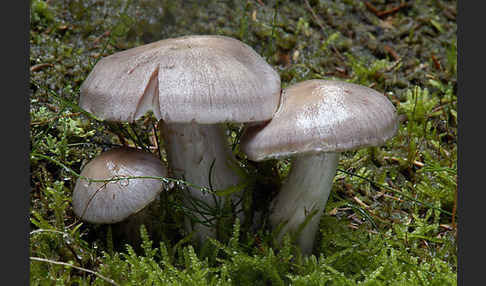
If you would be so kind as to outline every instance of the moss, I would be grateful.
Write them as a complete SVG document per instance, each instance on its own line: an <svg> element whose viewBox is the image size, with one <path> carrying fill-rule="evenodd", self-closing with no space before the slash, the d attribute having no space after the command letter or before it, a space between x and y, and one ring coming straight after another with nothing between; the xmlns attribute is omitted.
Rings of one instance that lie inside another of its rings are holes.
<svg viewBox="0 0 486 286"><path fill-rule="evenodd" d="M31 89L31 217L30 255L68 263L94 271L97 275L46 262L31 261L31 285L104 285L108 284L99 275L113 279L117 284L191 285L358 285L455 285L457 262L455 203L457 186L457 54L455 13L456 1L416 1L386 17L379 18L360 1L309 1L309 7L297 1L209 1L203 6L197 1L98 1L52 1L32 0L30 37ZM150 234L142 230L142 246L114 246L108 243L109 232L101 227L80 223L72 212L70 200L76 177L84 163L103 150L124 143L145 147L154 145L150 135L155 121L149 114L133 125L106 124L84 113L76 106L80 86L98 59L115 52L160 39L190 34L222 34L240 39L255 49L280 73L283 87L307 79L339 79L370 86L384 93L398 109L402 121L397 136L381 147L343 153L332 192L322 220L314 255L302 258L289 237L283 247L278 248L266 223L266 207L288 172L289 165L287 161L248 162L238 148L239 126L232 126L234 149L249 178L250 194L245 202L245 211L251 213L257 223L245 222L235 225L230 218L221 225L225 240L208 242L207 248L193 248L183 230L184 210L180 208L180 198L175 187L164 193L161 202L160 229L164 229L163 242L155 246L150 240ZM378 11L393 8L387 1L373 1Z"/></svg>

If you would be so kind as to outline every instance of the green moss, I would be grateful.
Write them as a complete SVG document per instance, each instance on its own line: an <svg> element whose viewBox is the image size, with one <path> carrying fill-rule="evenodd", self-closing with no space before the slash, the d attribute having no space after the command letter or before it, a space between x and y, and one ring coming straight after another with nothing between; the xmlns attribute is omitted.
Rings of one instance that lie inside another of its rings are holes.
<svg viewBox="0 0 486 286"><path fill-rule="evenodd" d="M99 274L122 285L305 285L455 285L457 264L456 225L455 208L457 184L457 63L456 24L452 18L438 16L443 10L454 16L455 2L417 1L381 20L359 1L309 1L310 7L294 1L229 1L209 1L203 6L197 1L51 1L31 0L30 54L31 72L30 122L31 164L30 257L40 257L89 269L95 274L52 263L31 260L31 285L89 285L109 285ZM160 229L165 230L161 241L152 241L149 233L142 228L142 245L124 245L108 239L110 231L102 227L79 222L73 213L70 200L75 180L83 164L103 150L126 142L145 148L153 144L150 137L155 119L149 115L132 125L107 124L84 112L77 105L80 85L100 58L118 51L160 39L189 34L219 34L238 38L254 48L280 73L283 87L308 79L340 79L372 87L384 93L396 106L401 118L398 135L381 147L346 152L342 155L332 192L322 220L313 256L303 258L288 236L283 246L277 247L272 232L267 226L268 204L287 175L290 166L288 161L248 162L238 149L240 126L231 126L234 151L245 169L249 189L244 208L256 221L236 224L230 215L221 221L221 241L210 240L203 248L195 248L183 231L184 211L180 206L181 195L172 188L161 197ZM386 1L374 1L377 9L387 10ZM385 43L399 56L398 60L384 48Z"/></svg>
<svg viewBox="0 0 486 286"><path fill-rule="evenodd" d="M32 0L31 3L31 24L38 25L36 24L48 25L52 23L55 19L55 17L54 13L47 3L46 1L40 0Z"/></svg>

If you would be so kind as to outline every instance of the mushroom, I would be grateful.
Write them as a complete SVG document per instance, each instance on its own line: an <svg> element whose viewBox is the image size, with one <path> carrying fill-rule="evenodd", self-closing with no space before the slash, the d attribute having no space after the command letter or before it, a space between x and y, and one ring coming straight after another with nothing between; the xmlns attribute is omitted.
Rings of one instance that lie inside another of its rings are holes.
<svg viewBox="0 0 486 286"><path fill-rule="evenodd" d="M271 201L270 224L275 228L282 226L277 239L281 241L283 235L289 232L296 234L300 227L303 227L295 239L303 254L311 254L319 222L329 196L337 167L340 152L370 146L378 146L396 134L398 123L395 107L384 95L370 88L355 84L332 80L307 80L289 87L282 92L281 105L271 121L264 125L247 127L241 139L241 150L246 153L250 160L258 161L291 157L292 163L290 172L277 196ZM310 219L307 215L313 215Z"/></svg>
<svg viewBox="0 0 486 286"><path fill-rule="evenodd" d="M249 46L235 39L222 36L188 36L178 38L166 39L117 53L102 59L98 62L81 87L80 106L103 119L111 121L133 121L151 109L156 118L160 120L159 127L164 138L169 166L177 177L199 186L216 190L224 189L238 185L242 181L233 169L238 167L230 149L221 124L230 122L235 123L260 122L270 119L278 107L280 96L280 78L277 72ZM184 203L189 207L192 199L201 200L210 207L218 205L222 200L191 186L190 190L191 198ZM196 230L196 238L200 241L207 236L216 237L215 229L186 219L186 231ZM215 219L199 214L197 219L209 221ZM233 194L232 199L238 201L240 194Z"/></svg>
<svg viewBox="0 0 486 286"><path fill-rule="evenodd" d="M149 153L129 148L121 148L107 151L100 154L84 166L74 188L72 201L74 213L84 221L96 224L115 224L121 222L120 229L130 229L138 234L141 223L152 226L152 221L144 218L152 216L152 212L158 208L147 207L156 200L163 189L163 182L155 178L122 179L126 177L166 177L167 173L166 168L158 158ZM138 236L133 233L127 232L130 241L137 241ZM113 181L92 181L88 179L97 180L108 180L113 179Z"/></svg>

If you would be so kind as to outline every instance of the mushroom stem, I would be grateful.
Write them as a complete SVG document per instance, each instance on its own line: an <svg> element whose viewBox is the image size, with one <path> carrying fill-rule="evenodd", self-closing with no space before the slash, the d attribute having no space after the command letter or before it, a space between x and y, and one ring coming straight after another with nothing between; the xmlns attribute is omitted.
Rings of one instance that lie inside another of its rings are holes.
<svg viewBox="0 0 486 286"><path fill-rule="evenodd" d="M159 196L155 200L143 209L124 220L118 223L110 224L112 228L112 233L114 245L117 247L124 247L127 242L137 251L142 250L141 246L142 240L140 233L141 226L144 225L147 232L150 236L150 239L156 244L164 238L164 234L162 226L159 220L161 213Z"/></svg>
<svg viewBox="0 0 486 286"><path fill-rule="evenodd" d="M194 123L168 123L160 121L161 134L164 138L169 167L175 177L180 178L194 185L214 190L222 190L240 183L240 177L230 168L237 168L236 161L226 141L223 128L219 124L209 125L202 125ZM184 203L185 207L194 210L194 200L202 202L213 209L217 207L221 210L222 204L227 202L222 198L193 187L189 187L190 197ZM185 223L185 228L188 233L195 231L195 240L200 244L208 237L216 238L216 228L199 223L194 223L186 216ZM206 210L196 209L194 215L197 220L208 221L212 224L217 223L214 216L205 214ZM235 193L230 196L233 203L239 199L241 193ZM237 211L242 208L237 206Z"/></svg>
<svg viewBox="0 0 486 286"><path fill-rule="evenodd" d="M298 155L293 158L290 172L277 196L272 200L270 219L271 223L274 228L278 227L281 223L285 223L278 235L278 241L280 242L286 233L296 233L309 214L314 214L297 236L296 241L303 254L307 255L312 252L315 236L319 226L320 219L332 188L333 179L335 175L339 158L339 153L331 152L317 154Z"/></svg>

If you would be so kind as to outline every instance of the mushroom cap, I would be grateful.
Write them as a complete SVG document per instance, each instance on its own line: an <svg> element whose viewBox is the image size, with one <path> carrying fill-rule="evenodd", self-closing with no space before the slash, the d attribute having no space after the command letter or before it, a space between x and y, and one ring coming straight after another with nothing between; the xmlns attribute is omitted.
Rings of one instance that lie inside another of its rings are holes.
<svg viewBox="0 0 486 286"><path fill-rule="evenodd" d="M113 54L101 59L95 66L82 85L80 91L80 106L104 120L132 122L151 109L157 118L170 123L182 123L193 122L207 124L222 122L251 122L269 120L278 106L280 95L280 76L267 62L250 47L242 42L232 38L221 36L202 36L188 36L162 40Z"/></svg>
<svg viewBox="0 0 486 286"><path fill-rule="evenodd" d="M272 120L265 125L255 125L247 128L241 139L241 150L247 154L249 159L256 161L290 156L294 154L305 154L321 152L340 152L368 146L375 146L380 145L396 134L398 127L396 110L392 103L382 94L368 87L341 81L329 80L308 80L296 84L286 89L282 93L281 105L275 114Z"/></svg>
<svg viewBox="0 0 486 286"><path fill-rule="evenodd" d="M104 224L120 222L129 216L139 211L156 199L163 188L162 181L155 179L134 179L103 182L91 182L80 177L77 181L73 193L73 209L76 215L87 222ZM158 158L149 153L136 150L122 148L124 149L113 149L101 154L86 164L81 173L82 176L92 179L108 179L133 176L157 176L164 177L167 175L167 171Z"/></svg>

